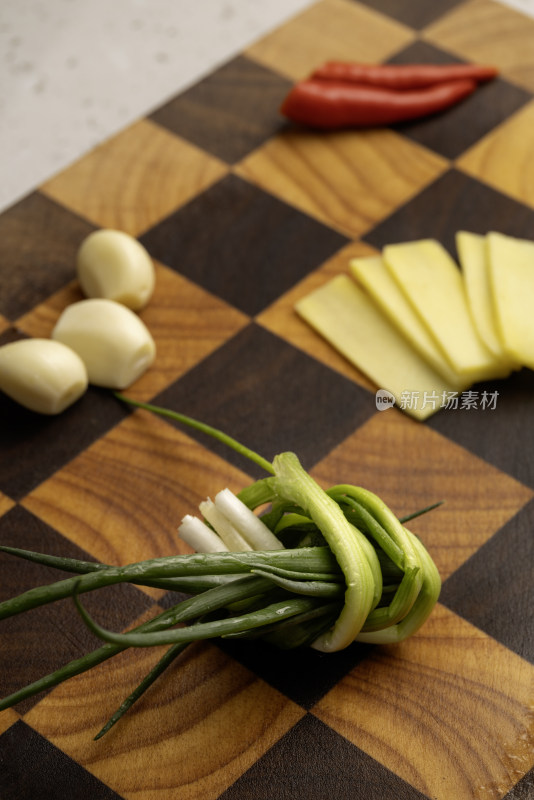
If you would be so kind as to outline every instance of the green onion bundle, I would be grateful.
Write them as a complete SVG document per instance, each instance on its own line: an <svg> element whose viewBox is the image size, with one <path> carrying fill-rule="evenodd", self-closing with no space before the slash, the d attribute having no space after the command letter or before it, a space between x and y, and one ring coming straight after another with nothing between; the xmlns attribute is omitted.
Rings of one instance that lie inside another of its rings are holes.
<svg viewBox="0 0 534 800"><path fill-rule="evenodd" d="M118 567L0 546L0 551L73 573L71 577L33 589L0 604L0 620L69 596L89 629L104 642L101 647L0 700L0 711L101 663L127 648L168 645L167 651L96 736L105 734L190 643L204 639L225 638L261 639L283 650L309 646L323 652L339 651L355 641L378 644L399 642L413 634L425 622L437 601L441 586L439 573L424 546L376 495L362 488L343 484L324 491L301 465L294 452L280 453L271 463L218 430L176 412L133 401L118 395L121 400L173 419L215 437L264 468L269 474L234 495L227 488L199 505L200 517L186 515L178 531L196 553L152 559ZM97 624L83 607L83 593L124 582L187 593L188 598L126 633L114 633Z"/></svg>

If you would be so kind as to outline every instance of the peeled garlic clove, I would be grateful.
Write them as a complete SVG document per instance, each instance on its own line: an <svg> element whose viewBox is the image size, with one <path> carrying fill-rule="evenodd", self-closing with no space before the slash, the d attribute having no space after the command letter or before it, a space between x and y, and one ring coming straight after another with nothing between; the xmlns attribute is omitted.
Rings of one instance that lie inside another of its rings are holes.
<svg viewBox="0 0 534 800"><path fill-rule="evenodd" d="M0 390L20 404L35 412L52 415L60 413L77 400L87 390L88 378L84 363L76 353L61 342L36 338L19 340L0 346Z"/></svg>
<svg viewBox="0 0 534 800"><path fill-rule="evenodd" d="M92 233L82 242L77 255L77 276L84 294L90 298L104 298L114 300L134 310L139 310L145 306L153 293L155 281L155 274L153 262L145 248L133 237L119 230L102 229Z"/></svg>
<svg viewBox="0 0 534 800"><path fill-rule="evenodd" d="M120 303L106 299L87 299L72 304L66 308L60 317L52 333L52 338L70 347L80 356L86 367L90 383L108 388L123 389L132 384L154 361L156 349L155 344L146 326L135 313Z"/></svg>

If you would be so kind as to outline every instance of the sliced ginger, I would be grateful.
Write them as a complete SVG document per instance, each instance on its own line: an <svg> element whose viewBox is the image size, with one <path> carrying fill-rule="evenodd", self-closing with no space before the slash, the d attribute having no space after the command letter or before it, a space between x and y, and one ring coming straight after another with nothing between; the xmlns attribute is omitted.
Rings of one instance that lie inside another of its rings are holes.
<svg viewBox="0 0 534 800"><path fill-rule="evenodd" d="M377 386L387 390L393 394L397 403L416 419L425 419L437 410L441 397L455 391L455 387L442 378L412 347L368 296L348 275L339 275L298 302L295 309L301 316L355 366L368 376ZM410 403L406 405L404 398L407 392L410 396Z"/></svg>
<svg viewBox="0 0 534 800"><path fill-rule="evenodd" d="M533 310L534 288L534 242L511 237L498 233L490 232L487 237L492 290L495 309L495 316L498 332L506 351L513 360L534 370L534 315Z"/></svg>
<svg viewBox="0 0 534 800"><path fill-rule="evenodd" d="M380 255L352 259L349 263L349 275L339 275L298 302L295 308L301 317L380 388L390 392L401 409L422 421L478 381L505 377L513 370L525 366L534 369L534 314L531 307L534 294L534 242L491 232L485 236L459 230L456 241L461 270L440 242L428 239L386 246Z"/></svg>
<svg viewBox="0 0 534 800"><path fill-rule="evenodd" d="M391 273L413 308L425 325L452 368L469 383L501 376L510 371L490 351L479 337L469 310L466 291L462 276L455 262L443 246L435 240L428 239L384 247L383 257Z"/></svg>
<svg viewBox="0 0 534 800"><path fill-rule="evenodd" d="M414 311L401 289L391 275L381 255L350 260L349 268L350 273L367 291L389 320L401 333L428 364L452 386L460 390L467 387L468 382L452 369L424 324Z"/></svg>

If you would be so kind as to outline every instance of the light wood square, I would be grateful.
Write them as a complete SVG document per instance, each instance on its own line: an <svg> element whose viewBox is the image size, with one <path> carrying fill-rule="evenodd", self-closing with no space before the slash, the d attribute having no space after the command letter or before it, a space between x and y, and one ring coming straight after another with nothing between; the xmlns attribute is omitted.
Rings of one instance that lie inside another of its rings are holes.
<svg viewBox="0 0 534 800"><path fill-rule="evenodd" d="M139 315L149 330L156 344L156 359L147 372L128 389L129 396L145 402L161 391L244 327L248 322L248 317L169 268L156 262L156 283L154 292L148 304ZM83 298L78 283L74 281L17 321L18 327L30 336L50 336L57 319L66 306Z"/></svg>
<svg viewBox="0 0 534 800"><path fill-rule="evenodd" d="M503 77L529 90L534 90L534 19L494 0L468 0L441 18L425 30L423 36L436 45L470 61L497 66L501 71Z"/></svg>
<svg viewBox="0 0 534 800"><path fill-rule="evenodd" d="M294 80L302 79L326 60L374 62L382 61L411 42L415 35L412 30L366 6L344 0L321 0L308 8L285 24L265 36L246 50L245 54L266 66Z"/></svg>
<svg viewBox="0 0 534 800"><path fill-rule="evenodd" d="M250 478L201 446L188 436L150 412L138 409L107 434L30 493L22 502L25 507L101 562L113 565L122 565L149 558L191 552L191 548L179 539L177 529L185 514L197 515L199 502L227 487L236 492L251 482ZM161 592L147 588L148 595L159 596Z"/></svg>
<svg viewBox="0 0 534 800"><path fill-rule="evenodd" d="M461 169L515 199L534 207L534 139L532 135L534 128L534 102L533 101L495 129L464 154L457 163Z"/></svg>
<svg viewBox="0 0 534 800"><path fill-rule="evenodd" d="M99 146L68 168L44 184L41 189L45 194L99 226L118 229L137 236L191 199L226 174L227 168L222 162L145 118L139 121Z"/></svg>
<svg viewBox="0 0 534 800"><path fill-rule="evenodd" d="M419 536L429 551L443 580L455 571L534 496L532 490L428 427L408 417L396 408L375 415L335 449L313 469L313 476L325 487L339 483L348 483L362 486L378 495L400 519L436 502L444 502L440 507L413 520L408 527ZM410 469L410 479L406 480L406 464ZM455 410L445 410L441 413L455 414ZM492 411L479 411L489 415Z"/></svg>
<svg viewBox="0 0 534 800"><path fill-rule="evenodd" d="M19 715L11 708L9 708L0 712L0 735L6 731L15 723L20 719Z"/></svg>
<svg viewBox="0 0 534 800"><path fill-rule="evenodd" d="M449 163L443 158L388 129L351 130L331 132L316 132L291 128L274 137L234 168L238 174L295 207L352 238L358 238L419 192L447 169Z"/></svg>
<svg viewBox="0 0 534 800"><path fill-rule="evenodd" d="M162 652L144 648L124 653L90 672L71 680L54 690L24 718L27 723L127 800L154 800L161 797L178 797L182 800L215 800L303 717L304 711L212 645L194 645L175 662L114 730L95 743L91 739L108 717L156 662Z"/></svg>
<svg viewBox="0 0 534 800"><path fill-rule="evenodd" d="M363 242L351 242L316 270L278 299L257 317L255 321L314 358L368 389L373 391L376 387L366 376L358 370L301 318L295 310L295 305L299 300L320 287L339 274L348 274L348 264L352 258L363 257L377 254L375 249Z"/></svg>
<svg viewBox="0 0 534 800"><path fill-rule="evenodd" d="M1 492L0 493L0 516L1 516L11 509L15 504L11 499Z"/></svg>
<svg viewBox="0 0 534 800"><path fill-rule="evenodd" d="M418 634L398 645L376 648L367 659L336 685L312 710L315 715L428 797L438 800L500 800L534 764L534 732L532 716L532 691L534 684L534 667L439 604Z"/></svg>
<svg viewBox="0 0 534 800"><path fill-rule="evenodd" d="M49 297L42 303L36 306L22 316L18 318L16 322L17 328L28 336L36 338L49 338L58 319L63 310L69 305L85 298L77 281L75 277L61 289ZM75 275L75 267L73 263L72 274Z"/></svg>

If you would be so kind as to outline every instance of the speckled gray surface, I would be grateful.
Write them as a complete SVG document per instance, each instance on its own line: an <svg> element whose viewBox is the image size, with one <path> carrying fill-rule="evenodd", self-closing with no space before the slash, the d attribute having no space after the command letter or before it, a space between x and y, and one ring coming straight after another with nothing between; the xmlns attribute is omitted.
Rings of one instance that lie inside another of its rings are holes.
<svg viewBox="0 0 534 800"><path fill-rule="evenodd" d="M7 206L99 142L149 111L269 30L310 4L311 0L174 0L11 0L0 2L0 58L3 63L0 84L0 151L2 155L2 179L0 183L0 209Z"/></svg>

